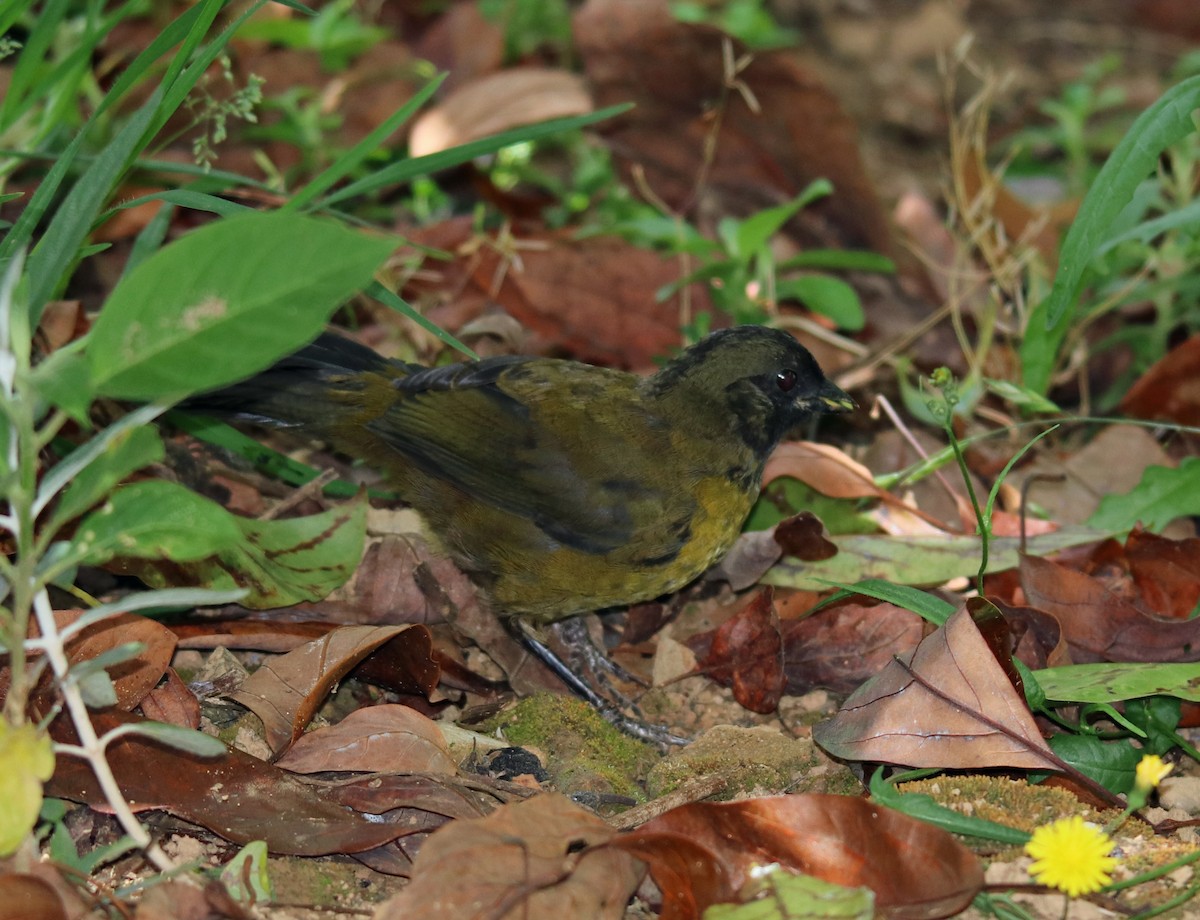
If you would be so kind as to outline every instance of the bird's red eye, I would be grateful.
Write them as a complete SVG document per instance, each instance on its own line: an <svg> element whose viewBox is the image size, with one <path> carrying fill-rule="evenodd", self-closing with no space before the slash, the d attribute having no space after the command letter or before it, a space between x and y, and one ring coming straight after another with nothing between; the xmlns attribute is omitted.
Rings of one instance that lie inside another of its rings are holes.
<svg viewBox="0 0 1200 920"><path fill-rule="evenodd" d="M797 381L797 376L795 371L788 369L778 373L776 379L779 389L783 392L789 392L795 385Z"/></svg>

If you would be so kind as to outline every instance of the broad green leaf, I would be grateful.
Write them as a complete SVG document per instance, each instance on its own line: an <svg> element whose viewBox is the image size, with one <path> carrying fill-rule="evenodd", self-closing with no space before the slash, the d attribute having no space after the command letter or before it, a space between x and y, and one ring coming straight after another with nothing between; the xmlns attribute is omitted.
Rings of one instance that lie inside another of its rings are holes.
<svg viewBox="0 0 1200 920"><path fill-rule="evenodd" d="M1128 792L1133 786L1136 767L1142 755L1141 749L1137 748L1127 739L1105 741L1094 735L1063 734L1050 736L1049 745L1059 757L1113 792L1118 794Z"/></svg>
<svg viewBox="0 0 1200 920"><path fill-rule="evenodd" d="M0 801L5 804L0 810L0 856L7 856L15 851L33 828L42 804L42 785L53 773L55 760L51 740L31 724L10 725L6 719L0 718Z"/></svg>
<svg viewBox="0 0 1200 920"><path fill-rule="evenodd" d="M78 347L69 346L57 350L34 368L32 375L32 388L43 400L65 412L79 424L89 425L89 409L95 397L86 358Z"/></svg>
<svg viewBox="0 0 1200 920"><path fill-rule="evenodd" d="M1124 533L1140 523L1147 530L1159 532L1169 523L1179 517L1200 514L1200 457L1187 457L1175 468L1153 466L1146 468L1138 485L1123 495L1106 495L1087 522L1088 526L1114 533Z"/></svg>
<svg viewBox="0 0 1200 920"><path fill-rule="evenodd" d="M817 179L795 198L785 204L759 211L736 224L736 232L732 239L731 255L737 258L745 259L755 254L800 210L812 202L833 193L833 186L827 179Z"/></svg>
<svg viewBox="0 0 1200 920"><path fill-rule="evenodd" d="M322 599L346 581L360 562L365 538L366 502L358 500L313 516L282 520L262 521L232 517L240 531L240 539L228 543L211 557L165 567L129 562L126 567L151 586L197 585L220 590L243 588L249 592L240 603L255 610L279 607Z"/></svg>
<svg viewBox="0 0 1200 920"><path fill-rule="evenodd" d="M877 579L898 584L917 585L938 585L956 577L974 577L980 561L980 537L948 534L943 536L909 535L899 537L879 535L844 535L831 538L840 551L834 557L817 562L801 562L787 556L768 571L761 581L772 585L822 591L832 585L854 584L865 579ZM1055 532L1031 537L1027 540L1027 552L1038 556L1105 538L1110 532L1076 527L1064 527ZM1021 542L1018 538L993 537L990 544L988 572L1002 571L1016 566Z"/></svg>
<svg viewBox="0 0 1200 920"><path fill-rule="evenodd" d="M164 448L160 437L153 427L144 424L120 431L105 443L101 448L74 477L64 491L49 525L53 529L82 514L99 502L118 484L132 473L162 459ZM86 450L91 444L78 448L75 454ZM71 456L61 462L67 463Z"/></svg>
<svg viewBox="0 0 1200 920"><path fill-rule="evenodd" d="M371 280L372 272L395 248L391 238L373 238L330 221L279 212L249 214L217 221L157 251L119 282L105 304L86 344L93 388L101 395L131 399L178 398L247 377L317 336L332 310Z"/></svg>
<svg viewBox="0 0 1200 920"><path fill-rule="evenodd" d="M1110 233L1110 228L1141 182L1158 167L1160 155L1167 148L1196 130L1192 114L1200 105L1200 76L1194 76L1174 86L1138 117L1106 161L1088 191L1062 245L1058 269L1050 294L1031 313L1021 351L1024 385L1035 393L1047 392L1060 346L1071 321L1075 302L1086 270Z"/></svg>
<svg viewBox="0 0 1200 920"><path fill-rule="evenodd" d="M117 556L141 559L163 559L178 563L193 561L213 555L241 540L239 519L215 503L177 484L161 480L152 480L128 485L114 491L108 501L81 521L73 541L74 556L98 566Z"/></svg>
<svg viewBox="0 0 1200 920"><path fill-rule="evenodd" d="M853 287L840 279L825 275L813 274L777 282L776 293L780 299L797 299L809 309L832 320L839 328L854 331L862 330L865 318L860 298Z"/></svg>
<svg viewBox="0 0 1200 920"><path fill-rule="evenodd" d="M1114 663L1104 662L1042 669L1033 672L1048 699L1067 702L1111 703L1151 696L1168 696L1200 703L1200 663Z"/></svg>

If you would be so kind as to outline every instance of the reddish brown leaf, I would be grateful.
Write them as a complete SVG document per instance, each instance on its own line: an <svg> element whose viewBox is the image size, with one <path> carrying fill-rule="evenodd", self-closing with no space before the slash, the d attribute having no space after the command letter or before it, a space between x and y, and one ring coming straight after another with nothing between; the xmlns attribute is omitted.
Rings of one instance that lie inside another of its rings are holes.
<svg viewBox="0 0 1200 920"><path fill-rule="evenodd" d="M773 589L768 587L758 591L742 609L716 630L707 653L697 662L717 682L733 688L734 696L742 706L754 712L767 713L775 711L783 694L783 650L778 617L773 606Z"/></svg>
<svg viewBox="0 0 1200 920"><path fill-rule="evenodd" d="M1159 360L1134 383L1121 403L1121 410L1131 416L1146 419L1163 419L1190 426L1200 425L1200 333L1179 344Z"/></svg>
<svg viewBox="0 0 1200 920"><path fill-rule="evenodd" d="M723 580L728 582L735 591L741 591L756 583L784 554L805 561L817 561L830 558L837 553L837 546L829 540L822 521L810 512L801 512L766 530L746 532L740 535L732 548L705 576L708 580Z"/></svg>
<svg viewBox="0 0 1200 920"><path fill-rule="evenodd" d="M886 493L875 485L870 471L837 448L813 442L787 442L779 446L771 455L764 469L763 486L780 477L789 477L805 483L823 494L838 498L881 498Z"/></svg>
<svg viewBox="0 0 1200 920"><path fill-rule="evenodd" d="M478 603L476 588L445 554L434 551L425 540L415 534L389 535L369 541L362 562L348 581L321 601L300 606L324 619L359 625L368 624L386 625L402 623L421 623L429 625L455 618L456 611Z"/></svg>
<svg viewBox="0 0 1200 920"><path fill-rule="evenodd" d="M148 719L198 730L200 723L200 705L198 699L179 677L174 668L168 667L166 674L166 682L153 690L141 701L140 709Z"/></svg>
<svg viewBox="0 0 1200 920"><path fill-rule="evenodd" d="M455 261L426 260L419 275L404 288L405 297L445 305L429 307L429 318L448 328L460 328L499 306L532 334L519 348L523 353L553 352L597 364L637 370L654 370L656 359L680 346L679 320L689 309L697 313L712 309L705 288L697 283L686 288L687 305L679 293L661 302L656 295L661 288L679 280L685 270L675 261L615 237L574 238L573 234L522 228L506 236L479 232L467 217L407 233L412 244L455 251Z"/></svg>
<svg viewBox="0 0 1200 920"><path fill-rule="evenodd" d="M924 621L915 613L889 604L844 602L799 619L783 623L785 671L788 695L802 694L818 686L847 694L889 665L895 655L907 655L916 647L924 632Z"/></svg>
<svg viewBox="0 0 1200 920"><path fill-rule="evenodd" d="M409 831L405 826L371 820L329 799L327 793L268 763L233 749L216 758L203 758L127 734L108 746L107 757L124 795L135 809L160 809L208 829L238 845L263 838L272 852L295 855L326 855L332 853L354 853L378 847ZM105 799L88 764L78 757L62 756L56 760L55 774L46 785L46 793L104 809ZM138 720L129 715L107 711L93 713L93 721L101 732ZM58 742L79 743L66 718L59 716L50 732Z"/></svg>
<svg viewBox="0 0 1200 920"><path fill-rule="evenodd" d="M1125 551L1134 581L1141 594L1145 607L1160 617L1184 620L1190 617L1200 599L1200 538L1173 540L1135 528L1126 541Z"/></svg>
<svg viewBox="0 0 1200 920"><path fill-rule="evenodd" d="M965 908L983 885L983 871L978 859L949 833L863 799L835 795L809 794L752 799L735 803L698 803L676 808L612 844L630 850L651 865L651 872L664 894L664 917L695 918L718 897L727 901L730 888L736 894L750 879L751 869L773 863L841 885L871 887L882 916L893 918L933 918L950 916Z"/></svg>
<svg viewBox="0 0 1200 920"><path fill-rule="evenodd" d="M175 637L167 628L153 620L131 614L120 614L89 626L67 643L66 649L69 662L73 665L96 657L126 643L141 642L146 646L137 656L105 669L112 679L117 698L117 707L127 711L135 708L156 685L165 673L175 649ZM79 610L55 611L55 621L61 630L76 621L83 613ZM46 692L52 682L48 672L39 686L39 693ZM7 675L0 684L7 687Z"/></svg>
<svg viewBox="0 0 1200 920"><path fill-rule="evenodd" d="M0 920L67 920L68 914L57 894L49 883L32 875L13 873L0 874Z"/></svg>
<svg viewBox="0 0 1200 920"><path fill-rule="evenodd" d="M368 656L381 655L389 664L383 669L390 677L394 688L428 692L437 683L437 666L433 660L430 634L424 626L394 626L388 627L344 626L285 655L267 662L248 678L231 697L255 713L263 722L268 744L277 754L287 749L300 735L333 686Z"/></svg>
<svg viewBox="0 0 1200 920"><path fill-rule="evenodd" d="M1103 661L1152 662L1200 661L1200 619L1183 621L1155 619L1140 611L1132 600L1118 596L1099 579L1049 560L1023 555L1019 566L1022 587L1030 605L1058 619L1076 664Z"/></svg>
<svg viewBox="0 0 1200 920"><path fill-rule="evenodd" d="M889 224L860 160L855 127L822 81L785 52L756 52L735 78L748 92L726 91L725 36L716 29L682 23L673 17L665 0L591 0L574 16L574 34L598 107L634 101L635 109L599 126L627 175L642 171L638 178L669 207L685 214L744 216L797 196L816 177L829 178L837 192L814 207L804 209L787 227L789 234L803 244L858 247L884 252L890 249ZM725 100L719 120L712 116L716 100ZM746 52L732 41L734 60Z"/></svg>
<svg viewBox="0 0 1200 920"><path fill-rule="evenodd" d="M287 652L327 634L336 628L336 623L312 621L284 622L275 617L268 619L256 619L253 614L245 618L173 624L169 627L178 639L178 647L182 649L251 649L270 652Z"/></svg>
<svg viewBox="0 0 1200 920"><path fill-rule="evenodd" d="M902 656L852 694L833 718L813 727L813 739L833 755L850 760L870 760L914 766L953 769L988 767L1008 767L1057 770L1056 759L1043 739L1022 696L1017 692L965 608L960 608L944 625L922 641L910 656Z"/></svg>
<svg viewBox="0 0 1200 920"><path fill-rule="evenodd" d="M276 762L278 766L301 774L325 771L416 772L455 775L458 764L450 757L443 734L429 718L406 706L386 704L367 707L353 711L336 725L306 733Z"/></svg>
<svg viewBox="0 0 1200 920"><path fill-rule="evenodd" d="M524 802L506 806L485 818L454 822L435 833L423 844L414 865L412 882L398 895L377 909L376 920L406 920L417 916L429 920L460 920L541 917L619 919L645 871L630 854L602 846L616 832L599 818L557 794L544 794Z"/></svg>

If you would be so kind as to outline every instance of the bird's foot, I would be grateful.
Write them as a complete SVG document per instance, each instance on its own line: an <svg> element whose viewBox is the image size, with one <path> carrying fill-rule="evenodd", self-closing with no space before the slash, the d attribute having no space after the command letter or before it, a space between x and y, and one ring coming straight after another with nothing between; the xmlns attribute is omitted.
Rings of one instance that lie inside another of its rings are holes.
<svg viewBox="0 0 1200 920"><path fill-rule="evenodd" d="M600 694L589 681L580 676L578 667L573 667L543 642L530 625L520 620L516 621L519 633L525 645L575 693L591 705L611 724L632 737L663 747L689 744L691 739L674 734L666 726L649 723L642 718L636 703L612 686L605 673L636 683L645 684L610 659L604 650L597 647L581 618L574 618L551 625L571 651L571 658L583 663L598 682L602 682L615 700Z"/></svg>

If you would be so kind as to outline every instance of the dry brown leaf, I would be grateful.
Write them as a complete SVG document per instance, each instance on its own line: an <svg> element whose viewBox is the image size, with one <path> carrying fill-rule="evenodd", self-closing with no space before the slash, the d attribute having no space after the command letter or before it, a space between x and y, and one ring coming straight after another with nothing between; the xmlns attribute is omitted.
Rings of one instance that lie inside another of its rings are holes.
<svg viewBox="0 0 1200 920"><path fill-rule="evenodd" d="M902 656L852 694L833 718L813 727L813 738L832 755L850 760L869 760L919 767L950 769L1005 767L1058 770L1057 759L1045 743L1030 711L964 606L917 646L911 656Z"/></svg>
<svg viewBox="0 0 1200 920"><path fill-rule="evenodd" d="M848 887L867 886L874 891L880 916L890 918L934 918L950 916L964 909L983 885L983 870L977 858L947 832L863 799L840 795L808 794L757 798L735 803L696 803L677 808L612 842L650 864L651 872L664 896L663 918L697 918L712 903L734 900L758 867L774 864Z"/></svg>
<svg viewBox="0 0 1200 920"><path fill-rule="evenodd" d="M1169 420L1183 425L1200 426L1200 333L1182 342L1160 359L1135 382L1121 402L1121 411L1136 418Z"/></svg>
<svg viewBox="0 0 1200 920"><path fill-rule="evenodd" d="M68 920L66 909L51 885L47 882L32 875L15 873L0 874L0 920Z"/></svg>
<svg viewBox="0 0 1200 920"><path fill-rule="evenodd" d="M391 704L363 707L350 713L340 723L304 734L276 763L279 767L299 773L341 771L427 773L453 775L457 772L457 764L448 752L444 737L435 723L427 717L406 706Z"/></svg>
<svg viewBox="0 0 1200 920"><path fill-rule="evenodd" d="M180 678L173 667L168 667L166 673L166 681L157 687L141 700L140 709L145 716L152 720L194 729L199 729L201 712L199 701L196 696Z"/></svg>
<svg viewBox="0 0 1200 920"><path fill-rule="evenodd" d="M693 637L691 647L697 652L698 664L712 679L725 686L731 686L738 703L751 711L764 714L774 712L783 694L783 647L779 619L773 606L773 589L767 587L756 592L740 611L715 630L712 634Z"/></svg>
<svg viewBox="0 0 1200 920"><path fill-rule="evenodd" d="M355 853L375 848L411 831L406 825L370 819L330 799L328 793L273 765L233 749L216 758L204 758L128 733L107 746L107 758L126 798L135 810L160 809L206 828L237 844L262 839L273 853L297 855L325 855L333 853ZM79 757L58 757L54 774L46 786L46 794L104 809L106 800L89 765ZM101 733L139 720L132 716L111 710L93 713L92 719ZM51 736L60 743L79 743L67 719L60 716L51 726Z"/></svg>
<svg viewBox="0 0 1200 920"><path fill-rule="evenodd" d="M1135 528L1126 541L1125 551L1131 574L1147 608L1159 617L1183 620L1191 617L1200 599L1200 538L1174 540Z"/></svg>
<svg viewBox="0 0 1200 920"><path fill-rule="evenodd" d="M105 669L111 678L117 698L117 707L126 711L134 709L158 683L166 671L176 646L175 635L164 626L145 617L128 614L121 614L91 625L66 644L67 657L71 665L86 661L127 643L140 642L146 646L137 656ZM41 699L40 709L50 709L50 699L56 692L52 675L46 670L34 694ZM59 630L66 627L82 616L82 611L75 609L53 612ZM10 679L9 667L6 663L0 670L0 697L7 691ZM36 625L31 623L31 634L37 634Z"/></svg>
<svg viewBox="0 0 1200 920"><path fill-rule="evenodd" d="M417 856L410 885L378 909L374 920L407 920L416 916L428 920L499 920L535 917L587 918L619 920L625 915L625 907L645 872L639 861L627 853L601 846L616 833L607 823L558 794L545 794L521 803L505 806L485 818L454 822L429 837Z"/></svg>
<svg viewBox="0 0 1200 920"><path fill-rule="evenodd" d="M673 211L710 220L726 215L741 217L794 198L815 178L830 179L837 193L800 212L784 231L801 244L866 248L885 253L891 249L889 225L860 159L856 128L825 84L786 52L754 52L735 78L736 88L727 91L725 46L731 46L735 63L747 52L715 28L678 22L665 0L590 0L575 15L572 29L598 107L634 101L635 109L598 126L635 188L639 179ZM713 116L717 100L725 100L719 119ZM715 128L715 145L708 145Z"/></svg>
<svg viewBox="0 0 1200 920"><path fill-rule="evenodd" d="M579 77L567 71L533 67L506 70L480 77L455 89L438 105L422 114L413 125L409 141L410 156L425 156L511 129L551 119L589 113L593 108L590 94Z"/></svg>
<svg viewBox="0 0 1200 920"><path fill-rule="evenodd" d="M764 487L778 477L786 476L803 482L822 494L837 498L880 498L884 493L874 483L871 471L834 446L804 441L782 443L770 456L764 468L763 477Z"/></svg>
<svg viewBox="0 0 1200 920"><path fill-rule="evenodd" d="M924 622L916 613L885 603L862 603L844 602L815 612L801 619L785 622L783 626L786 691L789 695L799 695L815 688L823 688L842 693L849 693L890 664L894 656L910 654L924 634Z"/></svg>
<svg viewBox="0 0 1200 920"><path fill-rule="evenodd" d="M388 669L394 676L393 688L429 693L437 683L437 666L433 659L430 634L423 626L343 626L276 659L268 661L246 680L230 697L256 714L263 721L267 743L276 754L286 750L300 735L333 686L368 656L378 654L390 660Z"/></svg>
<svg viewBox="0 0 1200 920"><path fill-rule="evenodd" d="M684 291L660 302L657 291L679 280L686 270L680 263L615 237L575 238L570 234L521 227L509 234L479 234L467 216L405 233L413 244L457 252L453 262L428 259L402 291L408 299L425 304L428 317L446 328L460 328L490 310L502 309L528 329L532 336L522 349L528 353L553 352L595 364L647 371L655 368L655 360L679 347L681 317L713 309L704 285L693 284Z"/></svg>
<svg viewBox="0 0 1200 920"><path fill-rule="evenodd" d="M1055 617L1061 625L1063 637L1070 647L1073 659L1078 663L1102 661L1142 662L1179 662L1200 660L1200 620L1167 620L1154 618L1139 609L1134 600L1116 593L1100 579L1052 561L1023 555L1019 567L1022 587L1030 605Z"/></svg>

